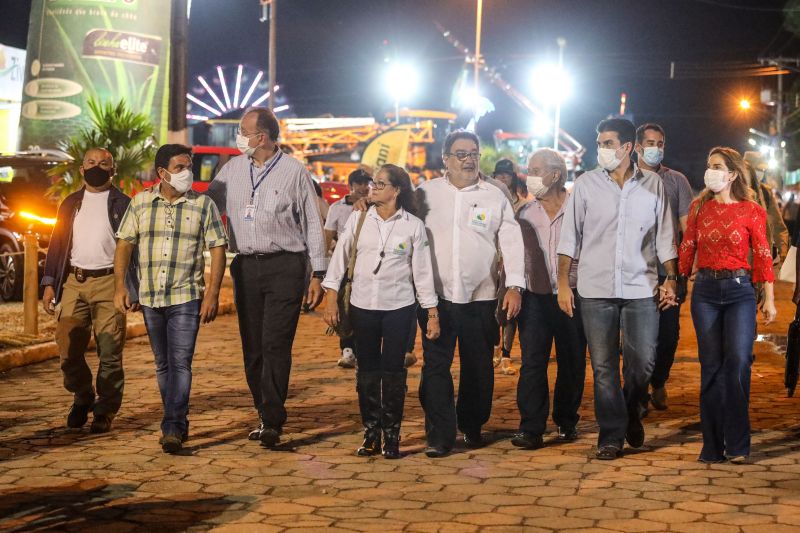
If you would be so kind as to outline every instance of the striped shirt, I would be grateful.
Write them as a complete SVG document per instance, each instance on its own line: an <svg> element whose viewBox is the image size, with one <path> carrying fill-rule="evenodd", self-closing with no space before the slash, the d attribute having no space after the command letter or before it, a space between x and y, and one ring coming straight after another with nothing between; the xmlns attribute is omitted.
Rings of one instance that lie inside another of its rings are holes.
<svg viewBox="0 0 800 533"><path fill-rule="evenodd" d="M227 214L232 251L242 254L273 253L282 251L307 252L313 271L323 271L326 267L325 241L322 224L311 176L299 160L279 152L261 167L257 167L249 156L243 155L232 158L220 171L210 185L207 193L214 201L221 212ZM259 179L274 161L275 165L262 180Z"/></svg>
<svg viewBox="0 0 800 533"><path fill-rule="evenodd" d="M227 240L218 210L212 200L191 190L171 204L160 194L160 185L156 185L134 196L122 220L116 237L138 246L139 260L140 291L139 296L141 305L154 308L176 305L202 298L204 287L204 265L203 250L227 245Z"/></svg>

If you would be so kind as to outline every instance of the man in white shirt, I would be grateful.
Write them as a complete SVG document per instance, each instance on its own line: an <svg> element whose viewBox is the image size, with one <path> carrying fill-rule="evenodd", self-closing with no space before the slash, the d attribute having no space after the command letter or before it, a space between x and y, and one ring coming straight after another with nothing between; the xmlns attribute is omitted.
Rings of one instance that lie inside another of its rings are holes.
<svg viewBox="0 0 800 533"><path fill-rule="evenodd" d="M502 307L508 318L514 318L520 310L522 289L525 285L523 246L521 232L508 199L500 190L478 177L479 139L475 134L464 130L457 130L448 134L443 147L443 158L446 169L446 176L419 185L420 216L424 219L431 247L434 267L434 282L439 301L441 336L434 340L423 337L424 363L419 395L426 417L427 450L428 457L442 457L454 447L457 427L464 435L465 446L472 448L482 447L481 427L489 420L494 385L492 354L499 332L496 321L497 247L502 253L508 289ZM453 380L450 371L457 341L459 346L460 368L458 400L454 402ZM422 331L427 331L427 315L421 311L418 316Z"/></svg>
<svg viewBox="0 0 800 533"><path fill-rule="evenodd" d="M333 242L338 240L344 230L348 219L353 212L353 204L362 198L365 198L369 191L369 185L372 180L371 176L363 169L357 169L349 174L348 181L351 193L330 206L324 227L326 243L326 250L331 250ZM353 336L344 338L340 336L340 343L341 357L337 364L343 368L355 368L356 363Z"/></svg>
<svg viewBox="0 0 800 533"><path fill-rule="evenodd" d="M57 321L55 337L58 346L65 388L74 395L73 404L67 418L67 426L74 429L81 428L87 422L89 410L94 412L91 433L107 433L121 404L124 384L122 356L126 330L126 316L115 309L113 302L114 290L113 262L116 244L115 233L131 199L113 186L111 180L115 172L112 153L102 148L92 148L86 152L80 170L85 187L67 197L60 206L48 251L42 280L44 309L49 314L55 314ZM96 392L85 354L93 331L95 336L99 361ZM125 278L132 302L138 302L137 262L133 260Z"/></svg>

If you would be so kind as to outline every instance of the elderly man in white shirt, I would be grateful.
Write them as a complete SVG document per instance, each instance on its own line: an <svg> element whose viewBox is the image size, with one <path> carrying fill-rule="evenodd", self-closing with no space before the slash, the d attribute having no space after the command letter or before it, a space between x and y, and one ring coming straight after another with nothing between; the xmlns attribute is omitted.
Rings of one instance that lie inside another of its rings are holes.
<svg viewBox="0 0 800 533"><path fill-rule="evenodd" d="M430 457L442 457L454 447L457 427L464 435L465 446L472 448L482 447L481 429L490 417L494 381L492 355L500 332L495 318L497 286L497 247L503 253L507 290L501 310L511 319L518 314L521 306L521 293L525 285L522 235L510 202L502 192L479 177L479 139L475 134L464 130L457 130L448 134L443 147L443 158L446 168L446 177L422 183L418 190L421 206L419 215L425 222L433 258L435 288L438 295L441 333L438 339L423 338L424 363L420 388L420 400L425 411L428 448L425 453ZM457 341L461 361L458 398L455 404L453 381L450 371ZM427 315L420 311L418 318L423 331L427 330Z"/></svg>

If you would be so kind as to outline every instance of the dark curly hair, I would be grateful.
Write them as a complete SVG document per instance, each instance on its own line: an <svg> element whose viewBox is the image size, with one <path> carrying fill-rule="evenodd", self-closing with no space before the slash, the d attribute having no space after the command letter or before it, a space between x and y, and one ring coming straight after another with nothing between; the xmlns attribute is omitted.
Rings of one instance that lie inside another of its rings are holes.
<svg viewBox="0 0 800 533"><path fill-rule="evenodd" d="M384 164L379 168L378 173L385 171L389 179L389 183L399 191L396 201L397 209L402 208L406 211L412 214L416 214L416 204L414 194L414 189L409 175L406 170L396 165L390 164Z"/></svg>

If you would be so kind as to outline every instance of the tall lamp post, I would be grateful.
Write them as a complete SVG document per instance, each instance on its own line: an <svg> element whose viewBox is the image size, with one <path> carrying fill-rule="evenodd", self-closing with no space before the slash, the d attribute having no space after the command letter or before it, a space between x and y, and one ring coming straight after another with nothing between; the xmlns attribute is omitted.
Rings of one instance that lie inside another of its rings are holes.
<svg viewBox="0 0 800 533"><path fill-rule="evenodd" d="M553 149L558 150L559 146L560 128L561 98L557 98L555 106L554 126L553 143ZM564 48L566 45L566 41L563 37L558 37L557 42L559 48L558 65L558 72L563 74L563 58Z"/></svg>

